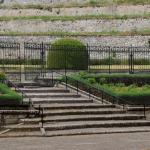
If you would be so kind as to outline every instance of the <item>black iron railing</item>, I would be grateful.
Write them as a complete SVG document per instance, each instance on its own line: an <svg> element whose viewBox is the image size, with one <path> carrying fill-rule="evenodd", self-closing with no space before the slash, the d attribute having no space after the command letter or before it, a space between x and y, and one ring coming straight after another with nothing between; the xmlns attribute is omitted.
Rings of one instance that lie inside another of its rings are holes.
<svg viewBox="0 0 150 150"><path fill-rule="evenodd" d="M23 91L14 83L11 81L7 79L5 80L5 84L9 85L7 86L13 87L15 91L20 93L22 98L22 104L20 104L20 106L23 105L27 105L31 107L33 106L33 104L31 98ZM26 99L26 101L23 100Z"/></svg>
<svg viewBox="0 0 150 150"><path fill-rule="evenodd" d="M75 79L74 78L69 76L65 76L63 80L65 84L66 89L71 88L73 88L76 92L77 95L79 92L80 91L85 91L87 96L89 97L89 99L93 98L99 100L102 104L105 103L109 103L120 106L122 107L123 111L128 111L127 107L132 106L136 105L135 104L131 102L125 100L125 99L115 96L111 95L112 94L108 92L103 89L97 87L91 86L93 85L88 84L83 81ZM140 106L142 109L143 107L143 114L146 119L146 106L147 108L146 104L139 104L141 105L137 105Z"/></svg>

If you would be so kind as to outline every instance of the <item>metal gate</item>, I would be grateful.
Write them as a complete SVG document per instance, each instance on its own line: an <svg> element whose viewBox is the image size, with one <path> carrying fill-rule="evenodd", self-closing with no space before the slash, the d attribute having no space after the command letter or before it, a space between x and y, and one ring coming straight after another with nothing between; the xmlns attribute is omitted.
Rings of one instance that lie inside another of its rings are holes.
<svg viewBox="0 0 150 150"><path fill-rule="evenodd" d="M25 59L24 65L24 69L25 79L28 80L32 80L36 78L38 76L45 71L46 61L45 57L46 53L46 45L42 43L38 44L39 43L24 43L24 61Z"/></svg>
<svg viewBox="0 0 150 150"><path fill-rule="evenodd" d="M17 81L21 81L21 66L23 59L22 55L21 57L20 47L20 43L12 42L6 42L0 41L0 71L5 73L10 80Z"/></svg>

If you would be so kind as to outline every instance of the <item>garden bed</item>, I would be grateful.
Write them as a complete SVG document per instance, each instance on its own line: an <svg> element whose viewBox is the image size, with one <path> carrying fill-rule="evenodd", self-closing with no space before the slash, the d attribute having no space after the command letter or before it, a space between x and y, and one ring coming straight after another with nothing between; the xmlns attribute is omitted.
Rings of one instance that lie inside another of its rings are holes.
<svg viewBox="0 0 150 150"><path fill-rule="evenodd" d="M88 74L83 72L77 74L71 75L72 78L81 82L85 84L89 87L90 86L105 92L106 93L111 96L116 98L117 103L126 104L150 104L150 75L148 74Z"/></svg>

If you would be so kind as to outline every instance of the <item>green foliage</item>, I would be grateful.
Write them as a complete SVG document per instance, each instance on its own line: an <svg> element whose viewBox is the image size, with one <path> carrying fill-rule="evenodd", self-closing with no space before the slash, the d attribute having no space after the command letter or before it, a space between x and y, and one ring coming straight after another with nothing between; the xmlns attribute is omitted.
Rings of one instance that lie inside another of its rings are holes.
<svg viewBox="0 0 150 150"><path fill-rule="evenodd" d="M150 74L89 74L85 73L81 75L80 73L72 75L71 76L71 77L83 83L89 87L89 86L94 87L98 89L100 89L111 95L120 98L118 99L119 103L134 104L150 104L149 97L150 99Z"/></svg>
<svg viewBox="0 0 150 150"><path fill-rule="evenodd" d="M22 100L22 99L21 95L20 95L14 91L12 90L7 86L1 83L0 84L0 94L1 92L0 97L0 104L20 104Z"/></svg>
<svg viewBox="0 0 150 150"><path fill-rule="evenodd" d="M136 32L131 30L132 31L119 31L115 30L107 31L104 30L100 32L61 32L63 31L57 32L59 31L53 32L18 32L8 31L0 32L0 35L3 36L61 36L63 37L68 36L72 37L70 36L106 36L111 35L126 36L143 35L150 35L150 28L143 28L139 30L136 30Z"/></svg>
<svg viewBox="0 0 150 150"><path fill-rule="evenodd" d="M0 59L0 65L20 65L21 63L21 65L25 64L32 65L40 65L41 64L41 60L39 59L27 59L29 60L25 59L26 60L22 59L18 60L20 59Z"/></svg>
<svg viewBox="0 0 150 150"><path fill-rule="evenodd" d="M107 82L105 78L100 78L99 83L102 84L106 83Z"/></svg>
<svg viewBox="0 0 150 150"><path fill-rule="evenodd" d="M106 85L101 85L101 87L107 91L109 91L110 94L114 96L118 97L124 100L124 102L122 101L119 102L121 103L138 104L150 104L149 97L150 99L150 85L146 85L140 86L140 87L134 84L132 85L127 86L123 84L116 84L114 85L110 84L104 84Z"/></svg>
<svg viewBox="0 0 150 150"><path fill-rule="evenodd" d="M88 78L87 81L88 79L88 83L93 84L97 83L96 82L95 78Z"/></svg>
<svg viewBox="0 0 150 150"><path fill-rule="evenodd" d="M75 69L84 70L88 68L88 51L86 50L86 46L79 41L78 40L70 39L61 39L52 44L50 49L48 53L47 64L48 68L53 69Z"/></svg>
<svg viewBox="0 0 150 150"><path fill-rule="evenodd" d="M90 60L90 65L129 65L129 60L127 59L121 60L123 59L119 59L112 57L108 58L100 59L94 59ZM134 59L133 64L136 65L150 65L150 60L148 59L143 59L145 58L141 59L143 58L139 59ZM115 56L115 52L113 55Z"/></svg>
<svg viewBox="0 0 150 150"><path fill-rule="evenodd" d="M1 72L0 73L0 81L4 81L6 78L5 74Z"/></svg>
<svg viewBox="0 0 150 150"><path fill-rule="evenodd" d="M34 20L51 21L69 21L84 20L91 19L89 20L94 19L94 20L97 19L108 19L106 20L120 19L124 20L129 19L137 19L135 18L149 19L150 17L150 13L144 13L142 14L125 15L120 15L114 14L116 15L100 14L87 15L75 16L0 16L0 21L4 21L19 20Z"/></svg>

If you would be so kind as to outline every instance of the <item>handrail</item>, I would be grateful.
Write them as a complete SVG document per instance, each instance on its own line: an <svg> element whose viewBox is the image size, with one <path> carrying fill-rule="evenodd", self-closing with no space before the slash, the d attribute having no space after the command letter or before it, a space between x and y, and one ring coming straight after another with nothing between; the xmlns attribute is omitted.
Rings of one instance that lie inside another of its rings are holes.
<svg viewBox="0 0 150 150"><path fill-rule="evenodd" d="M29 104L32 108L33 104L31 98L23 91L14 83L8 79L4 80L6 81L7 85L10 85L15 88L15 91L20 92L22 97L22 105L24 103L23 98L25 98L29 99Z"/></svg>
<svg viewBox="0 0 150 150"><path fill-rule="evenodd" d="M65 79L65 84L67 89L69 84L71 85L71 83L69 83L72 82L73 82L72 85L77 88L76 89L77 95L78 93L80 88L84 88L80 86L85 86L85 89L84 89L87 93L88 91L89 98L93 97L92 96L92 95L96 96L95 95L97 96L98 94L98 98L100 95L102 103L104 103L104 100L109 102L113 104L116 104L122 106L123 110L125 110L126 106L130 105L134 105L135 104L128 101L125 100L125 99L112 95L108 92L101 88L96 87L86 83L82 81L71 77L66 75L65 77L64 75ZM145 119L146 117L146 106L145 104L141 105L143 106L143 112ZM71 80L71 81L69 82L69 80ZM95 92L92 92L93 91ZM119 103L120 102L122 103ZM127 112L127 109L126 110Z"/></svg>

